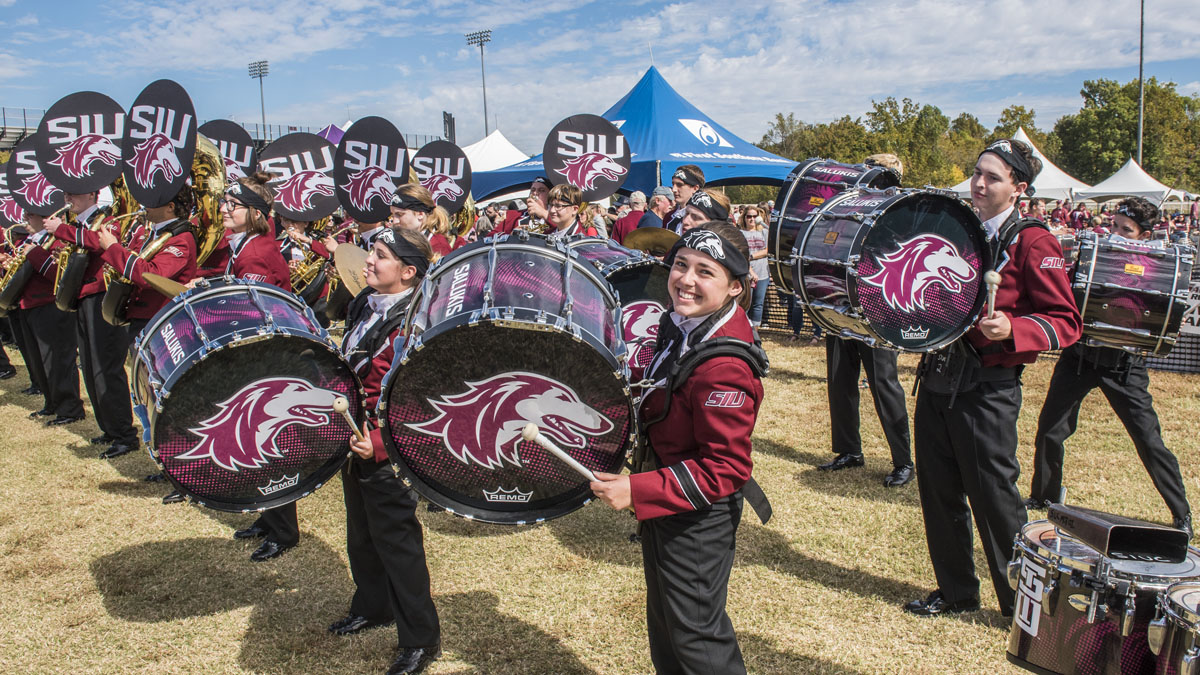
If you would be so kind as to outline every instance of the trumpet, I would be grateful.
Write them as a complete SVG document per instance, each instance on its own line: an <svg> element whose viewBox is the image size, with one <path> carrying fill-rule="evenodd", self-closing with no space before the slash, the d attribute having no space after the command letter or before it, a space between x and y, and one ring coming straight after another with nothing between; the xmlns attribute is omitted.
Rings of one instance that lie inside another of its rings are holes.
<svg viewBox="0 0 1200 675"><path fill-rule="evenodd" d="M293 244L304 251L304 259L289 265L292 289L293 293L300 297L311 306L317 302L321 290L325 284L328 261L312 250L311 246L300 240L290 229L288 234ZM311 223L312 239L322 238L331 220L327 217Z"/></svg>

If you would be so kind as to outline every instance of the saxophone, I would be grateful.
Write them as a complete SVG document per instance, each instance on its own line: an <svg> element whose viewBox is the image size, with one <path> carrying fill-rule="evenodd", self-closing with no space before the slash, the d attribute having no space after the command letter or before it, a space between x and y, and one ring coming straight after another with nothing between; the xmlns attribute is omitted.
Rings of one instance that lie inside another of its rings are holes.
<svg viewBox="0 0 1200 675"><path fill-rule="evenodd" d="M293 293L301 298L311 307L316 303L327 278L326 270L328 261L314 252L310 246L297 239L293 238L293 244L302 249L305 253L304 258L294 264L290 264L290 277ZM315 240L324 238L331 222L331 217L326 217L312 223L310 228L311 238Z"/></svg>
<svg viewBox="0 0 1200 675"><path fill-rule="evenodd" d="M3 275L0 279L0 311L6 312L18 307L20 299L26 285L35 273L32 265L27 259L28 248L16 249L10 235L11 228L5 231L5 239L15 252L13 256L4 267ZM51 235L42 245L46 250L50 250L56 240ZM54 218L66 211L69 207L65 206L50 217Z"/></svg>
<svg viewBox="0 0 1200 675"><path fill-rule="evenodd" d="M55 305L62 311L77 311L79 302L79 296L90 259L90 254L80 246L72 244L62 248L57 255L57 265L54 285ZM90 229L95 232L106 226L106 216L115 218L122 221L121 238L124 242L133 218L139 213L139 206L126 186L123 175L110 186L113 197L113 204L107 213L98 212ZM74 223L74 214L68 214L68 222Z"/></svg>

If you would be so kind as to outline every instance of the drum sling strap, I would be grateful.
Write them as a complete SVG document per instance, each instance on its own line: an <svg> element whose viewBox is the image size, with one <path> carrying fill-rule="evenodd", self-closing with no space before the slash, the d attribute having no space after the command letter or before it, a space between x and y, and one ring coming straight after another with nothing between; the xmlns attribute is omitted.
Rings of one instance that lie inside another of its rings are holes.
<svg viewBox="0 0 1200 675"><path fill-rule="evenodd" d="M756 377L764 377L769 372L769 361L755 331L755 342L750 343L730 337L720 337L701 341L673 363L666 375L665 398L662 411L655 419L640 424L642 442L635 451L632 469L638 471L653 455L649 443L648 429L666 418L669 412L673 394L701 364L710 359L722 356L729 356L741 359L749 366ZM766 494L751 476L742 488L743 498L749 503L765 526L772 514L772 508Z"/></svg>
<svg viewBox="0 0 1200 675"><path fill-rule="evenodd" d="M367 330L351 353L344 354L347 360L353 370L357 371L362 364L363 357L369 362L379 350L384 339L391 334L398 325L402 324L405 319L412 294L399 301L389 309L386 315ZM348 322L347 335L361 321L367 318L363 315L370 310L365 298L371 294L364 294L361 303L350 309L354 310Z"/></svg>
<svg viewBox="0 0 1200 675"><path fill-rule="evenodd" d="M1003 345L997 342L981 347L976 347L966 340L965 334L953 343L935 352L924 354L919 364L912 392L915 395L919 386L929 386L934 393L951 395L947 409L952 409L959 392L970 392L981 382L1005 380L1013 378L1008 369L986 368L982 366L982 356L1003 351ZM992 250L994 260L998 261L1021 232L1033 226L1048 230L1047 226L1041 221L1033 218L1023 218L1014 221L1010 221L1000 228ZM1013 372L1019 378L1023 368L1018 366Z"/></svg>

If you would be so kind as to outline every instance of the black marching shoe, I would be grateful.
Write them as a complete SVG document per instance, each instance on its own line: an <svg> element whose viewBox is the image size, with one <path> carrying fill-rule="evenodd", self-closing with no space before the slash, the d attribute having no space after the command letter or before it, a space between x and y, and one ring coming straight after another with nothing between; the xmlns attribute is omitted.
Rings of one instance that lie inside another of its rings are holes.
<svg viewBox="0 0 1200 675"><path fill-rule="evenodd" d="M440 643L431 646L419 647L407 647L401 648L387 671L387 675L415 675L424 671L430 664L441 656Z"/></svg>
<svg viewBox="0 0 1200 675"><path fill-rule="evenodd" d="M1048 500L1036 498L1031 496L1024 501L1024 505L1027 510L1046 510L1052 502Z"/></svg>
<svg viewBox="0 0 1200 675"><path fill-rule="evenodd" d="M328 627L328 631L336 635L343 636L354 634L365 630L388 625L394 622L394 618L380 621L369 619L366 617L350 613L345 617L333 623Z"/></svg>
<svg viewBox="0 0 1200 675"><path fill-rule="evenodd" d="M250 539L263 537L268 533L265 529L256 525L252 525L244 529L236 530L233 534L233 539Z"/></svg>
<svg viewBox="0 0 1200 675"><path fill-rule="evenodd" d="M132 452L139 447L137 445L128 443L114 442L108 449L99 455L99 459L112 459Z"/></svg>
<svg viewBox="0 0 1200 675"><path fill-rule="evenodd" d="M858 467L862 467L865 463L863 455L857 454L842 453L836 455L833 460L825 464L820 465L816 468L823 471L837 471L848 468Z"/></svg>
<svg viewBox="0 0 1200 675"><path fill-rule="evenodd" d="M980 610L980 602L977 598L951 603L946 600L940 590L935 590L924 600L918 599L905 604L903 608L906 613L921 616L934 616L942 614L955 614Z"/></svg>
<svg viewBox="0 0 1200 675"><path fill-rule="evenodd" d="M10 365L8 366L0 367L0 380L6 380L11 378L15 376L17 372L15 368Z"/></svg>
<svg viewBox="0 0 1200 675"><path fill-rule="evenodd" d="M145 482L155 483L160 482L165 482L166 478L164 474L160 472L152 474L145 476L142 480Z"/></svg>
<svg viewBox="0 0 1200 675"><path fill-rule="evenodd" d="M182 493L178 491L172 491L162 498L163 505L179 503L183 502L185 499Z"/></svg>
<svg viewBox="0 0 1200 675"><path fill-rule="evenodd" d="M110 444L116 440L116 439L107 433L103 433L102 435L94 438L90 439L90 443L94 445L103 445Z"/></svg>
<svg viewBox="0 0 1200 675"><path fill-rule="evenodd" d="M61 426L84 420L84 415L74 416L59 415L52 419L46 422L46 426Z"/></svg>
<svg viewBox="0 0 1200 675"><path fill-rule="evenodd" d="M899 487L908 484L913 480L914 474L914 470L911 465L897 466L885 478L883 482L885 487Z"/></svg>
<svg viewBox="0 0 1200 675"><path fill-rule="evenodd" d="M284 546L274 541L267 539L250 555L250 559L255 562L260 562L275 558L289 550L294 546Z"/></svg>
<svg viewBox="0 0 1200 675"><path fill-rule="evenodd" d="M32 385L20 391L21 394L30 396L41 395L41 390L37 386L30 384Z"/></svg>
<svg viewBox="0 0 1200 675"><path fill-rule="evenodd" d="M31 419L36 419L40 417L47 417L55 414L54 412L46 408L44 408L37 411L32 412L27 416Z"/></svg>
<svg viewBox="0 0 1200 675"><path fill-rule="evenodd" d="M1178 517L1173 520L1173 527L1186 532L1190 540L1194 535L1191 512L1182 517Z"/></svg>

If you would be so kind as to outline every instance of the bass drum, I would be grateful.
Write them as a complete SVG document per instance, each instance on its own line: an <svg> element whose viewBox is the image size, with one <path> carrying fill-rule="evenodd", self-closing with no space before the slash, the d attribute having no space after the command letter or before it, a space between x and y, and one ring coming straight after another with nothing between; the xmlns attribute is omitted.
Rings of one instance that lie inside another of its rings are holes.
<svg viewBox="0 0 1200 675"><path fill-rule="evenodd" d="M657 338L659 320L670 304L667 288L669 269L666 264L644 251L628 249L609 239L593 237L579 237L568 241L569 249L594 265L615 290L622 307L621 325L629 356L630 382L639 382L652 358Z"/></svg>
<svg viewBox="0 0 1200 675"><path fill-rule="evenodd" d="M1173 582L1200 578L1200 551L1190 547L1182 563L1165 563L1110 559L1080 541L1058 531L1048 520L1028 522L1016 537L1013 560L1009 567L1009 581L1017 595L1007 654L1009 661L1030 671L1045 673L1112 675L1154 672L1154 657L1148 635L1160 594Z"/></svg>
<svg viewBox="0 0 1200 675"><path fill-rule="evenodd" d="M972 326L987 300L983 272L992 268L992 254L985 230L975 213L961 200L934 191L890 189L884 191L858 187L835 196L811 215L809 224L795 250L794 283L802 303L810 308L813 321L835 336L862 340L872 346L912 352L929 352L954 342Z"/></svg>
<svg viewBox="0 0 1200 675"><path fill-rule="evenodd" d="M792 253L801 234L809 227L812 214L832 197L848 189L857 187L886 188L900 186L900 175L888 168L843 164L823 159L812 158L798 164L789 175L777 196L768 231L768 265L772 282L780 289L791 294L799 294L793 282Z"/></svg>
<svg viewBox="0 0 1200 675"><path fill-rule="evenodd" d="M1083 318L1083 339L1090 345L1098 345L1163 356L1170 352L1178 338L1184 314L1189 304L1189 287L1195 249L1185 245L1152 246L1128 239L1098 238L1093 233L1083 233L1079 239L1078 258L1073 285L1076 302Z"/></svg>
<svg viewBox="0 0 1200 675"><path fill-rule="evenodd" d="M293 295L268 284L225 277L174 297L147 325L135 342L134 398L147 409L151 454L171 483L193 501L216 510L238 512L261 510L287 504L315 491L336 473L348 455L352 432L344 417L331 410L336 398L346 398L356 419L362 419L362 386L309 308Z"/></svg>
<svg viewBox="0 0 1200 675"><path fill-rule="evenodd" d="M500 524L529 524L561 516L582 506L593 498L587 481L535 443L522 440L522 430L528 423L592 471L617 472L631 449L636 427L617 300L597 268L571 254L565 244L522 231L462 247L434 264L411 302L406 343L384 381L379 413L385 443L394 466L422 496L460 516Z"/></svg>

